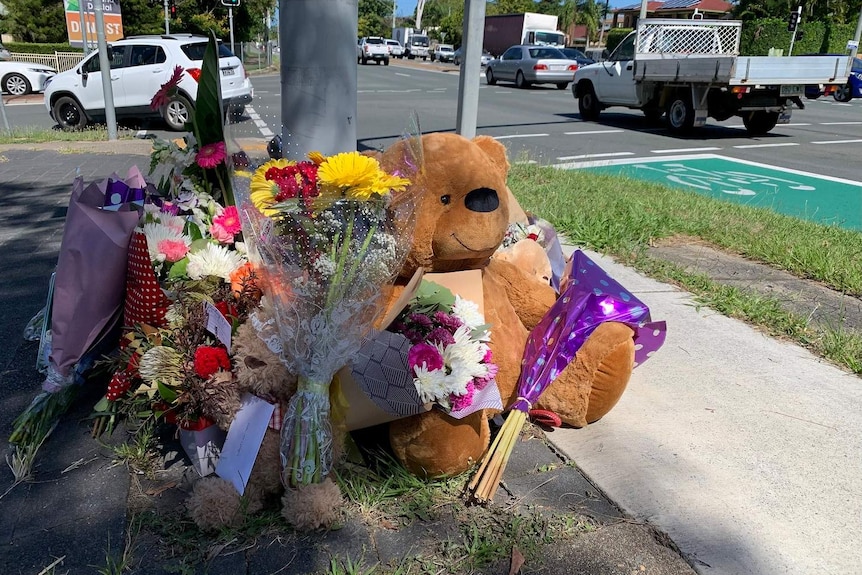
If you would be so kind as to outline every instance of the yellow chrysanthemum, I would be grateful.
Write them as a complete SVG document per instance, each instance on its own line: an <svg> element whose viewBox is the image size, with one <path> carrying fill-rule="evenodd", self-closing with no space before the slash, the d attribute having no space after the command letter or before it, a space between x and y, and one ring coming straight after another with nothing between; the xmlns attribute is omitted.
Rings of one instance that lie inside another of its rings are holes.
<svg viewBox="0 0 862 575"><path fill-rule="evenodd" d="M350 198L366 200L374 193L373 189L379 177L380 169L379 164L376 159L362 155L357 152L350 152L337 154L326 159L320 166L318 172L318 179L321 185L321 191L325 194L343 194Z"/></svg>
<svg viewBox="0 0 862 575"><path fill-rule="evenodd" d="M407 179L381 171L379 178L373 188L374 192L382 196L392 192L400 192L405 190L410 183L411 182Z"/></svg>
<svg viewBox="0 0 862 575"><path fill-rule="evenodd" d="M275 198L280 191L276 182L266 179L266 174L269 169L274 167L279 168L283 168L295 163L285 159L277 159L266 162L257 169L252 177L250 188L250 198L254 206L261 211L264 215L273 216L279 213L275 210L269 209L276 202Z"/></svg>
<svg viewBox="0 0 862 575"><path fill-rule="evenodd" d="M236 177L240 177L248 179L252 177L252 173L246 170L240 169L238 169L233 172Z"/></svg>
<svg viewBox="0 0 862 575"><path fill-rule="evenodd" d="M325 161L326 161L326 157L322 153L318 151L313 151L308 154L309 160L315 164L319 166Z"/></svg>

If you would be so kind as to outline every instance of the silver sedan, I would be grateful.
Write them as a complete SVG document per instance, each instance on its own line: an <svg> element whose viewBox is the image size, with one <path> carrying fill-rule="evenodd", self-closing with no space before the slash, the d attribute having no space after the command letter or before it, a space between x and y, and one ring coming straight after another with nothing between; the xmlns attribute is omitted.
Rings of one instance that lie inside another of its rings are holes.
<svg viewBox="0 0 862 575"><path fill-rule="evenodd" d="M486 69L486 80L489 85L494 85L498 81L513 81L520 88L526 88L533 84L555 84L559 90L565 90L573 78L578 66L577 62L568 58L557 48L546 46L536 46L521 45L508 48L500 58L490 61Z"/></svg>

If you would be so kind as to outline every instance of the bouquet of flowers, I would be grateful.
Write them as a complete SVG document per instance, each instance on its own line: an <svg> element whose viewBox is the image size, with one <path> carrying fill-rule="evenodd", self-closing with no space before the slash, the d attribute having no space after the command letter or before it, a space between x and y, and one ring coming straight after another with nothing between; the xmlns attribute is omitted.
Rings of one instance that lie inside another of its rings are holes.
<svg viewBox="0 0 862 575"><path fill-rule="evenodd" d="M423 281L415 297L394 323L391 330L403 335L411 342L407 362L418 394L424 403L432 402L459 418L484 407L483 402L473 401L493 382L498 368L492 361L491 351L487 344L489 337L488 327L477 304L455 295L448 289L430 281Z"/></svg>
<svg viewBox="0 0 862 575"><path fill-rule="evenodd" d="M259 334L298 378L298 389L286 408L282 428L282 458L285 484L293 487L321 482L332 465L329 386L336 371L351 361L382 308L382 288L394 279L409 248L414 201L404 174L385 173L376 159L354 152L325 157L318 153L310 153L307 160L297 162L284 159L269 160L252 172L236 171L233 186L241 203L244 236L250 241L250 256L261 278L269 319L264 322L251 315Z"/></svg>

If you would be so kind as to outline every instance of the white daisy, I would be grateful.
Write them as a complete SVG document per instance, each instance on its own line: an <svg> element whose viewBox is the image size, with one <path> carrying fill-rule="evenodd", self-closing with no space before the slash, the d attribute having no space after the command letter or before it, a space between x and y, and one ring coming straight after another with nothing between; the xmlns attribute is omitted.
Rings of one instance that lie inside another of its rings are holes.
<svg viewBox="0 0 862 575"><path fill-rule="evenodd" d="M162 263L165 259L165 255L159 251L159 243L166 240L183 242L187 246L191 246L191 240L187 237L173 228L157 222L145 223L142 230L146 237L149 255L152 263Z"/></svg>
<svg viewBox="0 0 862 575"><path fill-rule="evenodd" d="M460 297L456 295L456 299L452 309L452 314L459 318L471 331L476 328L485 324L485 319L478 306L475 302Z"/></svg>
<svg viewBox="0 0 862 575"><path fill-rule="evenodd" d="M424 364L414 368L415 377L414 381L417 391L423 403L433 402L449 395L449 382L445 370L428 370Z"/></svg>
<svg viewBox="0 0 862 575"><path fill-rule="evenodd" d="M195 280L199 280L206 276L222 277L225 281L230 281L230 275L244 263L244 258L239 254L220 245L208 243L205 248L189 254L187 270L189 277Z"/></svg>

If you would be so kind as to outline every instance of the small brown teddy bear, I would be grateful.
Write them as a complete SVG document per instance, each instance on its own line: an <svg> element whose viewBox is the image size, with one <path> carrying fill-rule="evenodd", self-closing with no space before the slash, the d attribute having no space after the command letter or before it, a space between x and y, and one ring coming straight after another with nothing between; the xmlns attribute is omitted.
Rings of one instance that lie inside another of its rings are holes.
<svg viewBox="0 0 862 575"><path fill-rule="evenodd" d="M281 479L280 434L277 428L281 422L277 414L267 429L242 498L231 482L216 476L203 478L196 482L187 504L190 516L201 529L210 530L241 524L246 514L254 514L269 504L274 504L280 495L282 514L289 524L304 530L330 525L337 519L342 499L338 486L330 479L315 485L284 491ZM250 320L239 327L233 341L233 351L236 377L237 402L221 406L223 413L215 419L222 428L227 429L239 408L239 396L246 391L272 402L285 405L296 390L297 378L286 369L279 359L258 336ZM334 457L338 456L340 443L334 442Z"/></svg>
<svg viewBox="0 0 862 575"><path fill-rule="evenodd" d="M510 219L509 206L521 210L506 184L509 166L504 145L485 135L470 140L454 134L437 133L422 136L423 168L416 184L422 193L417 206L413 244L398 282L403 285L419 267L428 272L447 272L474 269L483 269L483 292L486 321L491 325L491 351L499 370L496 380L506 407L514 401L527 335L557 299L552 286L535 275L540 263L523 268L503 258L492 258L504 238ZM552 410L568 425L581 427L600 418L614 406L628 383L634 360L633 331L623 324L610 322L601 325L587 340L572 363L544 393L536 408ZM486 412L478 412L458 421L436 409L389 424L390 443L398 459L415 475L431 477L454 475L465 471L480 459L488 447L490 432ZM395 169L404 153L399 142L381 155L383 168Z"/></svg>

